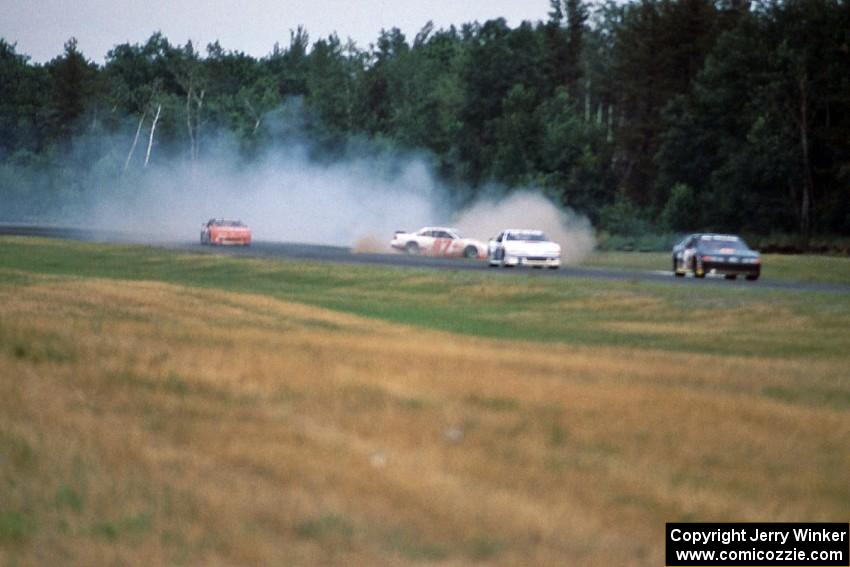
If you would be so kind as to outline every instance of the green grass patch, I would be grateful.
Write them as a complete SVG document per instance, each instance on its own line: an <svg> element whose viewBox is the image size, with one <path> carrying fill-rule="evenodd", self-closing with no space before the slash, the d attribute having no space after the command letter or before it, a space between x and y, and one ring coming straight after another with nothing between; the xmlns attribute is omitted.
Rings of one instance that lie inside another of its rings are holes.
<svg viewBox="0 0 850 567"><path fill-rule="evenodd" d="M148 513L138 513L115 520L105 520L96 522L92 525L91 534L109 541L113 541L124 535L132 536L148 532L152 526L152 516Z"/></svg>
<svg viewBox="0 0 850 567"><path fill-rule="evenodd" d="M499 412L512 411L516 410L520 407L518 401L513 399L500 397L483 397L473 394L465 398L465 401L471 405L481 408Z"/></svg>
<svg viewBox="0 0 850 567"><path fill-rule="evenodd" d="M354 526L349 520L337 514L329 513L312 519L306 520L296 525L295 530L296 534L301 538L317 540L326 543L332 542L336 544L341 544L350 545L354 532Z"/></svg>
<svg viewBox="0 0 850 567"><path fill-rule="evenodd" d="M474 539L471 543L471 555L474 560L479 561L491 560L497 556L504 546L501 542L495 540L485 536L482 536Z"/></svg>
<svg viewBox="0 0 850 567"><path fill-rule="evenodd" d="M388 550L392 551L401 555L408 559L419 561L440 561L449 557L449 552L445 547L425 542L415 536L411 533L407 531L396 529L391 532L387 535L385 544Z"/></svg>
<svg viewBox="0 0 850 567"><path fill-rule="evenodd" d="M785 387L771 386L763 389L763 394L768 397L773 398L791 404L798 404L812 406L822 406L845 411L850 410L850 390L835 388L812 387L793 389Z"/></svg>
<svg viewBox="0 0 850 567"><path fill-rule="evenodd" d="M26 471L33 468L37 462L37 454L28 440L23 437L12 432L0 429L0 466L6 466L11 465L12 469L18 471Z"/></svg>
<svg viewBox="0 0 850 567"><path fill-rule="evenodd" d="M36 532L36 524L34 519L31 515L15 510L0 510L0 543L19 543L26 540Z"/></svg>
<svg viewBox="0 0 850 567"><path fill-rule="evenodd" d="M850 257L818 255L788 255L768 254L763 256L762 274L765 279L769 279L850 285Z"/></svg>
<svg viewBox="0 0 850 567"><path fill-rule="evenodd" d="M79 513L82 512L84 505L84 499L81 493L73 487L66 485L62 485L56 492L54 499L54 502L57 509L64 510L69 510L75 513Z"/></svg>
<svg viewBox="0 0 850 567"><path fill-rule="evenodd" d="M61 363L72 361L77 355L62 337L55 335L45 335L19 329L8 327L0 319L0 352L4 351L12 355L15 359L36 363L44 363L48 362Z"/></svg>

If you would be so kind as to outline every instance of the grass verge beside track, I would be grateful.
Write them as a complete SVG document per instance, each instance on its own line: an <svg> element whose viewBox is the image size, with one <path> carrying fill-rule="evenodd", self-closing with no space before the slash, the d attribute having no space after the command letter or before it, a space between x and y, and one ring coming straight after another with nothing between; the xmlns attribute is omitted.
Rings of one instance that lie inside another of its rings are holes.
<svg viewBox="0 0 850 567"><path fill-rule="evenodd" d="M769 281L775 280L850 285L850 258L843 256L762 254L762 278ZM614 269L623 269L647 271L669 271L672 267L672 254L667 252L625 252L601 251L595 253L582 263L583 267Z"/></svg>
<svg viewBox="0 0 850 567"><path fill-rule="evenodd" d="M0 565L187 564L662 564L664 521L845 521L850 502L846 473L850 468L849 298L846 294L777 292L536 277L532 274L471 273L254 260L10 237L0 245Z"/></svg>
<svg viewBox="0 0 850 567"><path fill-rule="evenodd" d="M284 262L177 253L141 246L116 246L12 237L0 240L0 266L10 278L26 278L29 272L75 278L91 277L156 281L199 287L267 295L399 323L482 337L594 345L627 346L691 352L716 352L732 355L786 356L800 353L809 356L831 356L846 352L850 342L845 331L850 299L833 293L792 293L757 289L692 286L535 277L535 273L484 274L322 263ZM786 323L794 325L795 333L788 333Z"/></svg>

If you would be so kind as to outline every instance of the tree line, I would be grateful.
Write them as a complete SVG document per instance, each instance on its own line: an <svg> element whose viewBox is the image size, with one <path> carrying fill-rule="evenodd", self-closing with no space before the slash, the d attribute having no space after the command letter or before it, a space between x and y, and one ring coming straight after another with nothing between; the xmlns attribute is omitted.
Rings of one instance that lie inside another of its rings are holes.
<svg viewBox="0 0 850 567"><path fill-rule="evenodd" d="M309 138L317 156L342 155L361 139L395 151L425 151L458 203L468 202L491 186L541 188L550 198L589 216L595 225L612 232L713 230L765 234L779 232L803 235L850 234L850 4L845 0L647 0L590 4L583 0L550 0L548 20L510 27L502 18L438 30L428 23L411 39L397 29L384 31L366 48L332 35L312 42L305 28L290 31L288 44L258 58L212 43L202 52L190 42L179 46L157 32L142 44L117 44L99 65L90 61L71 38L60 55L45 64L34 64L12 44L0 38L0 191L47 201L74 184L83 192L87 172L72 171L27 188L20 187L21 171L60 166L68 155L108 175L138 174L164 154L197 161L216 132L230 132L246 161L293 134L289 114L297 115L299 131ZM111 142L79 144L81 138Z"/></svg>

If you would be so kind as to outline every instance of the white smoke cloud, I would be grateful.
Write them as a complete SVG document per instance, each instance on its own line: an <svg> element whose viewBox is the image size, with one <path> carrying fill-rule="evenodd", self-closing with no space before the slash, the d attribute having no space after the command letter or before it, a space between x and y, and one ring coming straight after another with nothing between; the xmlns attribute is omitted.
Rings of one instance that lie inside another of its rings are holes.
<svg viewBox="0 0 850 567"><path fill-rule="evenodd" d="M273 125L279 137L290 141L268 146L260 159L245 160L229 136L206 136L198 161L168 155L155 145L151 164L146 168L138 158L122 173L132 139L122 137L75 140L79 157L71 158L74 171L89 172L75 181L81 189L76 196L50 201L59 215L46 219L55 224L104 229L130 235L129 240L182 242L198 240L201 224L210 218L240 219L252 228L254 240L309 243L350 247L355 251L390 252L389 242L395 229L415 230L428 225L457 226L465 235L485 241L506 228L541 229L561 245L564 263L577 263L593 250L594 235L588 219L558 207L536 191L528 190L503 196L483 198L461 212L451 209L450 190L439 183L426 157L393 153L361 140L351 140L359 154L334 160L315 160L302 132L304 109L296 102L285 106ZM95 167L86 165L95 156ZM506 193L498 188L489 193Z"/></svg>
<svg viewBox="0 0 850 567"><path fill-rule="evenodd" d="M509 228L543 230L550 239L562 245L562 262L569 264L579 263L593 251L595 239L592 227L587 218L569 210L560 209L542 195L531 191L523 191L498 199L492 199L478 202L458 214L454 223L464 234L486 240Z"/></svg>
<svg viewBox="0 0 850 567"><path fill-rule="evenodd" d="M242 164L224 154L194 163L153 167L133 179L132 186L118 191L102 191L102 198L96 200L91 220L99 228L123 231L158 240L183 240L196 237L202 222L214 217L239 218L251 226L255 239L350 246L365 233L383 234L387 242L396 227L426 225L439 214L441 190L423 160L398 158L390 173L377 158L351 159L328 165L309 160L302 148L292 148L249 165Z"/></svg>

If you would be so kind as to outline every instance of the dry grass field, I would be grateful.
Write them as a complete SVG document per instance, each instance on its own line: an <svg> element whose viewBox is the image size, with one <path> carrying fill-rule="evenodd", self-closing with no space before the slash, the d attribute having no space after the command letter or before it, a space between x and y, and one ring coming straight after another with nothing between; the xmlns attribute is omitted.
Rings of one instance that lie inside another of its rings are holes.
<svg viewBox="0 0 850 567"><path fill-rule="evenodd" d="M65 275L44 263L27 270L0 257L0 565L663 565L664 521L847 521L850 504L850 385L846 337L821 341L818 328L850 322L847 298L811 317L777 299L741 305L715 298L716 323L697 327L689 318L664 316L668 308L657 295L625 285L505 317L499 323L521 329L527 318L547 318L546 326L563 326L563 340L515 340L459 334L297 302L269 294L127 278ZM763 345L738 351L686 346L722 342L742 321L764 321ZM499 278L478 276L480 302L499 301L519 292ZM679 337L676 349L621 342L619 336ZM610 332L615 339L583 344L568 339L582 333ZM805 350L814 342L826 344L815 357ZM256 270L281 269L258 261ZM409 285L426 276L411 271ZM75 244L74 254L94 251Z"/></svg>

